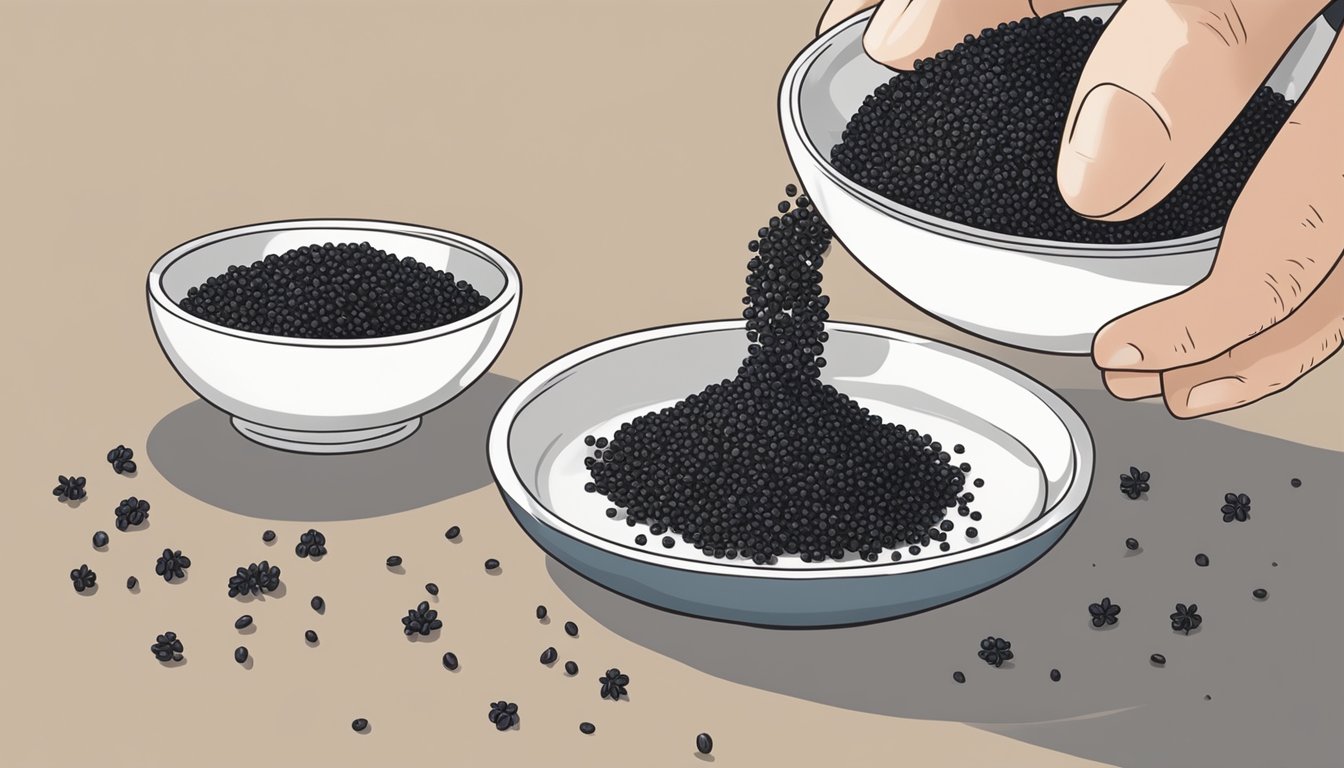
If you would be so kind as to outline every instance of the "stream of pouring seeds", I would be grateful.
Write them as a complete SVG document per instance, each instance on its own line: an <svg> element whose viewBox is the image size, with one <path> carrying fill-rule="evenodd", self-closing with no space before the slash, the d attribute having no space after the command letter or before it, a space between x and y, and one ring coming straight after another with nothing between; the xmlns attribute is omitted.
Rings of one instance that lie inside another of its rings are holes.
<svg viewBox="0 0 1344 768"><path fill-rule="evenodd" d="M628 525L644 524L655 537L669 531L713 558L748 558L757 564L774 563L780 555L796 555L805 562L840 560L852 553L873 562L881 552L909 544L912 555L935 540L944 544L953 525L944 517L951 507L969 515L970 494L962 495L970 464L957 464L934 438L902 425L891 425L821 380L829 299L821 291L821 267L833 234L806 196L779 203L778 213L750 244L745 308L747 352L735 378L711 385L672 406L634 418L608 439L589 436L584 441L595 450L585 460L592 479L585 487L624 509Z"/></svg>
<svg viewBox="0 0 1344 768"><path fill-rule="evenodd" d="M1222 136L1168 197L1145 213L1125 221L1111 222L1085 218L1072 211L1060 194L1056 179L1057 158L1068 112L1085 63L1105 27L1098 19L1049 16L1001 24L921 62L878 87L855 112L830 156L834 166L851 180L893 201L940 218L999 233L1078 243L1146 243L1197 235L1222 227L1246 180L1290 114L1293 103L1268 88L1260 88Z"/></svg>

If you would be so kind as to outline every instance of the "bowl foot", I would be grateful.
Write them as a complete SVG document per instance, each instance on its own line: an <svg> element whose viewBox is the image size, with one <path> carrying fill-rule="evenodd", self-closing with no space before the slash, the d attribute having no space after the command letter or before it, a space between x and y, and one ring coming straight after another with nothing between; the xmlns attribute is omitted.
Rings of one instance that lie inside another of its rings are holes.
<svg viewBox="0 0 1344 768"><path fill-rule="evenodd" d="M347 431L295 431L257 424L232 416L232 424L237 431L249 440L271 448L299 453L330 454L352 453L379 449L400 442L415 433L420 426L421 418L417 417L401 423L373 428Z"/></svg>

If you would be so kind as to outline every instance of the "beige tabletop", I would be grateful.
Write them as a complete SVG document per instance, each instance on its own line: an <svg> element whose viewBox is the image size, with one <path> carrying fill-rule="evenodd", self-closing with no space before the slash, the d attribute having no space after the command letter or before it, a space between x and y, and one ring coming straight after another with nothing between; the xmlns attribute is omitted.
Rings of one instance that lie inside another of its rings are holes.
<svg viewBox="0 0 1344 768"><path fill-rule="evenodd" d="M226 765L696 765L695 734L715 734L715 762L727 765L823 765L857 758L900 759L917 766L1083 766L1126 752L1015 733L1013 722L950 706L920 708L920 688L902 684L897 647L848 680L822 662L857 637L884 644L878 634L799 634L759 656L725 629L623 603L549 563L507 514L484 463L483 440L490 415L515 382L568 349L634 328L735 315L743 287L745 245L793 177L776 127L776 87L785 64L811 36L822 0L310 1L0 0L0 214L5 224L4 407L9 512L1 546L6 602L0 648L0 764L17 766ZM270 219L343 216L392 219L463 231L497 246L518 264L526 285L518 328L490 374L406 443L370 456L315 459L268 453L231 432L224 416L196 400L163 358L145 316L144 272L164 249L203 232ZM1178 424L1149 406L1120 406L1105 399L1090 363L999 350L942 326L896 298L837 249L825 272L835 317L925 333L997 355L1121 417L1138 412L1161 428L1281 437L1337 470L1344 445L1344 362L1337 358L1276 399L1212 420L1234 428ZM285 595L244 605L224 595L232 568L267 556L284 568ZM396 620L436 581L446 629L433 643L407 643ZM111 509L130 494L153 500L146 531L115 532ZM152 575L161 548L183 549L194 560L187 582L170 586ZM163 669L147 652L155 634L172 628L185 640L187 664ZM611 665L632 675L630 701L600 702L595 677ZM90 498L74 509L50 497L57 474L87 475ZM484 715L495 698L521 702L523 728L496 734ZM325 531L331 552L320 564L295 558L292 544L311 525ZM138 477L114 476L102 456L120 442L137 450ZM97 594L77 596L65 574L84 561L100 574ZM548 644L582 666L577 680L536 663ZM255 631L240 637L231 624L244 611L256 616ZM113 535L107 552L93 551L89 536L100 528ZM251 669L232 662L237 644L252 648ZM890 678L889 695L864 687L868 676ZM439 666L447 649L463 661L456 674ZM393 552L405 558L404 574L382 566ZM368 735L350 731L353 717L372 721ZM324 616L309 609L312 594L326 597ZM536 603L550 607L549 625L533 618ZM485 557L501 559L501 574L483 572ZM454 523L464 530L457 544L441 535ZM576 639L559 629L570 618L582 628ZM597 723L595 736L578 733L579 720ZM266 527L280 534L270 548L260 541Z"/></svg>

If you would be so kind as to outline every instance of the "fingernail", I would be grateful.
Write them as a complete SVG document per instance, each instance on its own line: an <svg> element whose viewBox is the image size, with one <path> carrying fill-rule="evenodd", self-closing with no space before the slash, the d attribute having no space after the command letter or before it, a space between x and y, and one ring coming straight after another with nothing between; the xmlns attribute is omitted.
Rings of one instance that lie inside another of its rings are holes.
<svg viewBox="0 0 1344 768"><path fill-rule="evenodd" d="M1104 84L1095 87L1085 96L1072 126L1067 130L1058 165L1058 182L1062 196L1077 213L1085 216L1098 217L1115 213L1136 196L1159 172L1165 161L1170 143L1170 133L1161 118L1147 102L1132 93L1112 84Z"/></svg>
<svg viewBox="0 0 1344 768"><path fill-rule="evenodd" d="M1106 369L1125 369L1130 368L1142 362L1144 358L1141 348L1129 343L1119 345L1107 352L1100 354L1095 362L1100 367Z"/></svg>
<svg viewBox="0 0 1344 768"><path fill-rule="evenodd" d="M1234 377L1227 377L1203 383L1191 389L1186 398L1187 409L1192 412L1200 412L1223 409L1240 403L1245 399L1246 385L1242 380Z"/></svg>

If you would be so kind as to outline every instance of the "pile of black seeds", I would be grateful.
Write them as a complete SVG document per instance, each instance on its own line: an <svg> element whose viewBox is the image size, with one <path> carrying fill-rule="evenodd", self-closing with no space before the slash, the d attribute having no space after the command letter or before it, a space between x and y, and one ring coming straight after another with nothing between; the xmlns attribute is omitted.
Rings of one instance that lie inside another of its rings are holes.
<svg viewBox="0 0 1344 768"><path fill-rule="evenodd" d="M247 266L229 266L228 271L190 289L179 305L183 310L206 321L243 331L286 337L336 339L383 337L411 333L452 323L487 306L490 300L465 281L408 257L400 258L364 243L311 245L268 256Z"/></svg>
<svg viewBox="0 0 1344 768"><path fill-rule="evenodd" d="M763 565L788 553L808 562L843 559L849 552L874 561L881 550L943 542L953 525L943 517L954 506L968 516L971 494L962 494L970 464L957 464L931 436L883 420L821 380L829 299L821 291L823 256L833 236L806 196L778 204L779 212L750 244L746 298L747 354L735 378L714 384L670 407L638 417L620 427L610 440L589 436L584 442L594 450L585 460L593 481L585 486L625 510L627 525L646 524L655 537L670 531L711 557L744 557Z"/></svg>
<svg viewBox="0 0 1344 768"><path fill-rule="evenodd" d="M851 180L893 201L942 219L1000 233L1059 241L1087 243L1147 243L1201 234L1222 226L1249 175L1291 111L1292 103L1267 88L1261 88L1216 144L1166 199L1138 217L1118 223L1087 219L1073 212L1061 197L1056 180L1057 157L1068 111L1086 59L1104 30L1100 20L1047 16L999 25L915 65L913 72L898 74L867 97L830 153L833 165Z"/></svg>

